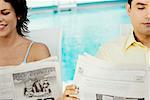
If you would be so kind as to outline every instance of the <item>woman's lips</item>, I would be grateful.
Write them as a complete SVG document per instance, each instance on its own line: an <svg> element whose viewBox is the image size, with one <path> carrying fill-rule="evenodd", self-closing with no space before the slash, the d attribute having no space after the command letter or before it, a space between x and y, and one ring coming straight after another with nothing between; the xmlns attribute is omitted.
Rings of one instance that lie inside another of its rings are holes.
<svg viewBox="0 0 150 100"><path fill-rule="evenodd" d="M4 30L4 28L8 25L2 24L0 24L0 31Z"/></svg>

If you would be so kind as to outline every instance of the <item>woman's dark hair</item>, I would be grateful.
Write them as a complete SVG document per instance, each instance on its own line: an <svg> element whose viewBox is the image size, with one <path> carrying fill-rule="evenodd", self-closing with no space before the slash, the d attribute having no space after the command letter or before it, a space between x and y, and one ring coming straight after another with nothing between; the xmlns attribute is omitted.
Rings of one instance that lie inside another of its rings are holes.
<svg viewBox="0 0 150 100"><path fill-rule="evenodd" d="M19 17L19 19L17 19L17 26L16 26L18 34L21 36L25 36L24 32L25 33L28 33L29 32L28 28L27 24L28 26L29 19L27 18L28 8L26 2L26 0L3 0L6 2L10 3L11 5L14 9L17 17Z"/></svg>

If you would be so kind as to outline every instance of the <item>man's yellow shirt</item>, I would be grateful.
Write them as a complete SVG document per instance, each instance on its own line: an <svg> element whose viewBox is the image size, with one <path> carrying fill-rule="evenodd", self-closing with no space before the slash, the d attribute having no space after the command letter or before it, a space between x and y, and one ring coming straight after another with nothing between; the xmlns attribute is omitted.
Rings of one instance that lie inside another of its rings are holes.
<svg viewBox="0 0 150 100"><path fill-rule="evenodd" d="M113 41L110 43L106 43L104 46L100 47L99 51L98 51L96 56L101 59L103 59L110 62L122 64L137 64L141 65L150 66L150 48L149 48L145 46L141 43L136 41L134 37L133 30L131 34L130 35L126 36L125 36L117 40Z"/></svg>

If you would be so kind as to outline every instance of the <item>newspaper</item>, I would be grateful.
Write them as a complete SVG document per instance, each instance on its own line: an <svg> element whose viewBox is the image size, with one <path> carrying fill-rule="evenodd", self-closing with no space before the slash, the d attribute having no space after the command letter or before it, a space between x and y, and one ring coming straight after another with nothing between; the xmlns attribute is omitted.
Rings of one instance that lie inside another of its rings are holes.
<svg viewBox="0 0 150 100"><path fill-rule="evenodd" d="M18 66L9 66L0 69L0 100L56 100L57 97L61 95L62 95L62 87L60 71L60 65L56 57L52 57L45 60L33 62L32 63L22 64Z"/></svg>
<svg viewBox="0 0 150 100"><path fill-rule="evenodd" d="M80 90L80 95L79 93L80 100L150 100L149 95L150 97L149 88L149 77L150 73L149 72L149 68L146 67L148 66L142 65L138 65L134 64L126 65L109 63L105 61L98 59L92 56L85 54L87 55L80 55L78 59L76 68L74 80L75 84L79 86Z"/></svg>

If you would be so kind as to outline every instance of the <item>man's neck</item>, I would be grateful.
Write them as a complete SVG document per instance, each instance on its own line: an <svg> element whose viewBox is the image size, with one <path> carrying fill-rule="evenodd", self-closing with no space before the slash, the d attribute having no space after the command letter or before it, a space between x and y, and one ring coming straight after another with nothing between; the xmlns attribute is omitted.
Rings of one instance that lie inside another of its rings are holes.
<svg viewBox="0 0 150 100"><path fill-rule="evenodd" d="M150 35L136 34L134 31L134 36L137 42L140 42L145 46L149 48L150 48Z"/></svg>

